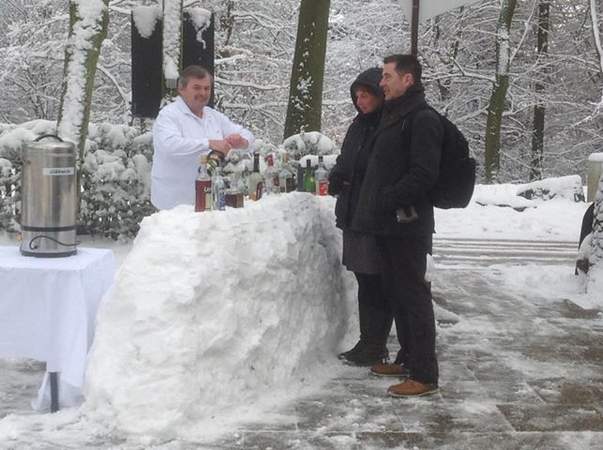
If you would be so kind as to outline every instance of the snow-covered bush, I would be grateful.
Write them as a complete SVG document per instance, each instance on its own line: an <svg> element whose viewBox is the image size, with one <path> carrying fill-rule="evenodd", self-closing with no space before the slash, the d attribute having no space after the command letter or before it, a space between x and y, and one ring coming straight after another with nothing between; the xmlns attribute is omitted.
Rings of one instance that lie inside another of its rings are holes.
<svg viewBox="0 0 603 450"><path fill-rule="evenodd" d="M19 225L21 190L21 170L22 166L21 149L24 143L32 141L42 135L55 133L55 123L44 120L35 120L17 125L3 123L0 127L0 201L0 229L10 231L19 231Z"/></svg>
<svg viewBox="0 0 603 450"><path fill-rule="evenodd" d="M562 177L549 178L518 186L517 195L530 200L535 199L549 200L555 198L565 198L577 202L581 202L585 201L581 177L578 175L571 175Z"/></svg>
<svg viewBox="0 0 603 450"><path fill-rule="evenodd" d="M304 132L291 136L284 140L282 145L293 158L297 160L301 159L304 155L328 155L338 153L337 149L333 141L328 137L316 131Z"/></svg>
<svg viewBox="0 0 603 450"><path fill-rule="evenodd" d="M81 232L100 235L114 239L135 237L139 224L143 217L154 212L154 208L150 203L150 171L152 156L151 133L142 133L140 129L124 125L90 124L87 146L87 155L80 168L81 183L80 206L79 216L77 221ZM43 134L53 134L57 131L55 122L39 120L17 125L0 127L0 229L11 231L18 231L21 166L21 149L24 143L33 140Z"/></svg>
<svg viewBox="0 0 603 450"><path fill-rule="evenodd" d="M138 230L141 219L155 211L149 200L150 161L151 138L149 133L138 137L132 128L109 126L98 130L98 148L89 150L81 169L82 183L82 192L80 202L80 226L92 234L100 234L114 239L134 237Z"/></svg>
<svg viewBox="0 0 603 450"><path fill-rule="evenodd" d="M20 187L20 178L16 169L11 161L4 158L0 158L0 228L10 231L14 231L18 225L15 220L16 213L15 209L18 198L17 192Z"/></svg>

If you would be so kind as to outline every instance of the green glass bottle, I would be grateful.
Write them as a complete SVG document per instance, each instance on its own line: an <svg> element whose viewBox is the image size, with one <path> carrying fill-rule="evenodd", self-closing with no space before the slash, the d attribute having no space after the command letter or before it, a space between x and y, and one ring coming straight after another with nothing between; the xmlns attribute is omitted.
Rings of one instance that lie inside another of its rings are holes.
<svg viewBox="0 0 603 450"><path fill-rule="evenodd" d="M306 159L306 167L304 173L304 191L315 194L316 188L315 182L314 171L310 159Z"/></svg>

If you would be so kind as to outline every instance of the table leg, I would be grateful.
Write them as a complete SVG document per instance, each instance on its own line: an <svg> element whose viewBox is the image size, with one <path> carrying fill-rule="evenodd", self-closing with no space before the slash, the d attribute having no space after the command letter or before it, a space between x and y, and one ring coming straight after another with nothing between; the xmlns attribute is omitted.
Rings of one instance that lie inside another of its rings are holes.
<svg viewBox="0 0 603 450"><path fill-rule="evenodd" d="M50 384L50 393L51 399L50 412L53 413L59 411L59 399L58 376L58 372L49 372Z"/></svg>

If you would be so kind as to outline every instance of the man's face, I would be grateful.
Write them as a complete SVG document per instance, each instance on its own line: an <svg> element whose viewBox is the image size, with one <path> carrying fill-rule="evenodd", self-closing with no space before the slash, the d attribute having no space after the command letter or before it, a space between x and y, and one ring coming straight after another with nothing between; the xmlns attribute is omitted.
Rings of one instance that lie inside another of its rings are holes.
<svg viewBox="0 0 603 450"><path fill-rule="evenodd" d="M387 100L398 98L402 96L414 82L412 74L406 73L401 74L397 72L395 68L396 64L393 62L384 64L382 71L382 77L380 84L384 92L385 98Z"/></svg>
<svg viewBox="0 0 603 450"><path fill-rule="evenodd" d="M358 108L363 114L367 114L375 111L379 107L382 99L376 96L366 88L360 87L355 90L356 104Z"/></svg>
<svg viewBox="0 0 603 450"><path fill-rule="evenodd" d="M211 77L205 77L203 78L189 78L186 86L178 88L178 92L193 113L198 113L202 111L203 107L207 105L211 96Z"/></svg>

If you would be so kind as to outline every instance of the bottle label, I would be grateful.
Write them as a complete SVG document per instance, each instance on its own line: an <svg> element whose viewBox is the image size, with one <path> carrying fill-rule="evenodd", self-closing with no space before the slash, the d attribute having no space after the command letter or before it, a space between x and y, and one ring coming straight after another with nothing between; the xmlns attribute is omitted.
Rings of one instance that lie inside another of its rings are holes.
<svg viewBox="0 0 603 450"><path fill-rule="evenodd" d="M328 189L329 183L327 179L325 179L318 182L317 191L318 195L323 196L329 195L328 194Z"/></svg>
<svg viewBox="0 0 603 450"><path fill-rule="evenodd" d="M262 198L262 194L264 191L264 183L260 182L255 186L255 191L249 193L249 198L252 200L256 201Z"/></svg>
<svg viewBox="0 0 603 450"><path fill-rule="evenodd" d="M67 176L74 175L75 173L75 168L71 167L56 167L54 168L43 168L43 175L46 176Z"/></svg>
<svg viewBox="0 0 603 450"><path fill-rule="evenodd" d="M286 179L286 192L292 192L296 190L296 185L295 181L292 176L291 178Z"/></svg>
<svg viewBox="0 0 603 450"><path fill-rule="evenodd" d="M255 198L255 200L259 200L262 196L264 186L262 182L259 182L256 187Z"/></svg>
<svg viewBox="0 0 603 450"><path fill-rule="evenodd" d="M195 211L200 212L212 209L212 185L211 180L196 180L195 183L196 198L195 205Z"/></svg>
<svg viewBox="0 0 603 450"><path fill-rule="evenodd" d="M224 191L221 190L216 193L216 198L215 205L214 209L220 210L224 210L225 208L225 195Z"/></svg>

